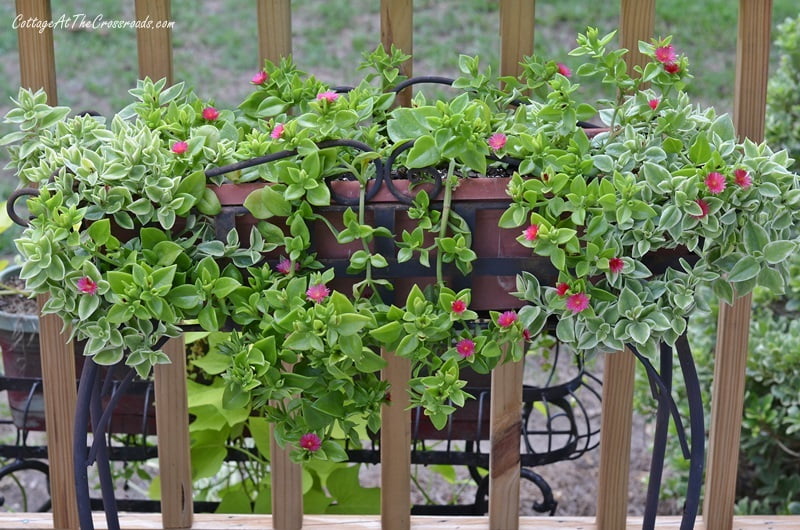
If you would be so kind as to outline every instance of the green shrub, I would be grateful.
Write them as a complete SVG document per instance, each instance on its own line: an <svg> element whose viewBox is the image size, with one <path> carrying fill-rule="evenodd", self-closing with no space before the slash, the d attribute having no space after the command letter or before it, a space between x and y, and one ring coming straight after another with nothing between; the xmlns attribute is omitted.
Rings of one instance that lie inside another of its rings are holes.
<svg viewBox="0 0 800 530"><path fill-rule="evenodd" d="M800 16L793 18L787 18L783 23L779 25L775 42L780 54L779 66L769 83L767 101L766 139L772 145L787 149L791 157L795 159L794 169L800 169Z"/></svg>

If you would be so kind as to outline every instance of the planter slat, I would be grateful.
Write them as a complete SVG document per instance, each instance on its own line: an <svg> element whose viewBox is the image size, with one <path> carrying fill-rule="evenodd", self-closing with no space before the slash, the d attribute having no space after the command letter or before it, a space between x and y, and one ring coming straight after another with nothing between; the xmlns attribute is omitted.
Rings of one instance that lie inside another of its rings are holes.
<svg viewBox="0 0 800 530"><path fill-rule="evenodd" d="M388 363L382 374L384 380L390 383L390 399L382 406L380 447L381 455L381 519L383 528L389 530L403 530L410 528L410 489L411 479L410 475L411 415L409 408L408 382L411 376L411 365L409 360L395 355L391 352L382 351L382 355Z"/></svg>

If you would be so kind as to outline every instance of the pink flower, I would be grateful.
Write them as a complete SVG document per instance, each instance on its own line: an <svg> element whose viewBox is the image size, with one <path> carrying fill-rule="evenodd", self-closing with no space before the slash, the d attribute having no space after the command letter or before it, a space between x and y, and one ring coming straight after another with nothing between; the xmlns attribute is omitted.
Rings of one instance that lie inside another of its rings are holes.
<svg viewBox="0 0 800 530"><path fill-rule="evenodd" d="M456 349L459 355L464 358L469 358L474 354L475 350L475 344L473 340L467 339L461 339L457 344Z"/></svg>
<svg viewBox="0 0 800 530"><path fill-rule="evenodd" d="M571 311L575 314L579 313L586 309L589 305L589 297L585 293L579 292L568 297L566 303L566 308Z"/></svg>
<svg viewBox="0 0 800 530"><path fill-rule="evenodd" d="M532 338L532 334L529 329L525 328L527 329L523 329L522 336L523 334L523 339L526 341L530 341Z"/></svg>
<svg viewBox="0 0 800 530"><path fill-rule="evenodd" d="M680 66L676 63L668 63L664 65L665 71L671 74L675 74L679 72L680 72Z"/></svg>
<svg viewBox="0 0 800 530"><path fill-rule="evenodd" d="M280 138L284 132L285 128L284 124L282 123L277 123L271 132L270 135L271 138L276 139Z"/></svg>
<svg viewBox="0 0 800 530"><path fill-rule="evenodd" d="M207 107L202 110L202 115L205 120L212 121L216 120L219 116L219 112L216 108L212 107Z"/></svg>
<svg viewBox="0 0 800 530"><path fill-rule="evenodd" d="M697 219L701 219L705 217L709 214L709 207L708 203L704 200L699 198L695 200L702 212L700 215L693 215L691 216Z"/></svg>
<svg viewBox="0 0 800 530"><path fill-rule="evenodd" d="M509 327L513 325L513 323L517 321L517 314L513 311L506 311L499 315L498 320L498 325L505 328Z"/></svg>
<svg viewBox="0 0 800 530"><path fill-rule="evenodd" d="M557 65L558 69L558 73L566 77L571 77L572 73L570 68L564 64L559 62Z"/></svg>
<svg viewBox="0 0 800 530"><path fill-rule="evenodd" d="M311 452L315 452L321 448L321 440L319 436L315 433L306 433L301 436L299 444L301 448L305 449Z"/></svg>
<svg viewBox="0 0 800 530"><path fill-rule="evenodd" d="M251 78L251 83L257 85L261 85L267 81L268 79L268 73L262 70L258 72Z"/></svg>
<svg viewBox="0 0 800 530"><path fill-rule="evenodd" d="M507 141L506 135L498 132L491 135L487 142L490 148L495 151L502 149L505 145Z"/></svg>
<svg viewBox="0 0 800 530"><path fill-rule="evenodd" d="M710 172L705 179L705 183L712 194L718 194L722 192L725 188L726 183L725 178L721 173L717 172Z"/></svg>
<svg viewBox="0 0 800 530"><path fill-rule="evenodd" d="M93 280L86 276L79 278L76 284L79 291L84 294L92 295L96 294L98 288L97 284Z"/></svg>
<svg viewBox="0 0 800 530"><path fill-rule="evenodd" d="M557 295L562 297L565 296L569 289L569 285L565 282L561 282L556 285L556 291Z"/></svg>
<svg viewBox="0 0 800 530"><path fill-rule="evenodd" d="M307 298L315 302L320 303L329 296L330 290L323 284L314 284L309 287L306 292Z"/></svg>
<svg viewBox="0 0 800 530"><path fill-rule="evenodd" d="M532 224L524 230L523 233L524 238L528 241L533 241L537 238L539 230L539 225L536 224Z"/></svg>
<svg viewBox="0 0 800 530"><path fill-rule="evenodd" d="M609 268L612 273L616 274L622 272L624 265L624 261L618 257L614 257L609 260Z"/></svg>
<svg viewBox="0 0 800 530"><path fill-rule="evenodd" d="M451 310L458 315L460 315L465 312L467 308L466 303L462 300L457 299L452 302L451 306Z"/></svg>
<svg viewBox="0 0 800 530"><path fill-rule="evenodd" d="M752 179L749 173L744 169L739 168L739 169L734 170L734 176L736 184L743 188L749 188L752 184Z"/></svg>
<svg viewBox="0 0 800 530"><path fill-rule="evenodd" d="M674 64L677 58L676 52L671 44L666 46L658 47L655 51L655 56L656 60L666 65L670 64Z"/></svg>
<svg viewBox="0 0 800 530"><path fill-rule="evenodd" d="M336 92L332 91L326 91L317 95L316 98L318 100L324 100L331 103L337 100L339 96Z"/></svg>
<svg viewBox="0 0 800 530"><path fill-rule="evenodd" d="M178 141L173 143L171 147L171 151L175 154L180 155L184 154L188 148L188 143L184 141Z"/></svg>
<svg viewBox="0 0 800 530"><path fill-rule="evenodd" d="M280 273L287 275L291 272L291 260L286 258L282 258L275 266L275 270ZM294 267L295 271L300 269L300 263L295 263Z"/></svg>
<svg viewBox="0 0 800 530"><path fill-rule="evenodd" d="M660 103L660 99L654 98L648 101L649 106L652 110L656 110Z"/></svg>

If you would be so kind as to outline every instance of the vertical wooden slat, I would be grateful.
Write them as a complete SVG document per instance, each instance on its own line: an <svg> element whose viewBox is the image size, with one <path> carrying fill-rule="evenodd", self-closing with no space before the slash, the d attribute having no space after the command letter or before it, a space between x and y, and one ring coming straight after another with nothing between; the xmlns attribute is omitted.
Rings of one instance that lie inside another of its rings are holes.
<svg viewBox="0 0 800 530"><path fill-rule="evenodd" d="M390 399L382 406L381 421L381 527L390 530L404 530L410 528L410 498L411 478L410 474L411 414L409 407L408 383L411 376L411 365L408 359L398 357L392 352L382 351L382 355L388 361L381 377L390 384ZM413 0L380 0L381 43L388 52L393 45L409 55L413 53ZM412 93L410 88L398 94L397 103L404 106L410 105ZM411 77L413 68L411 58L401 66L401 74Z"/></svg>
<svg viewBox="0 0 800 530"><path fill-rule="evenodd" d="M193 519L193 515L191 467L187 401L185 344L183 338L169 340L162 350L170 357L171 364L155 366L155 398L161 492L162 523L164 528L191 528Z"/></svg>
<svg viewBox="0 0 800 530"><path fill-rule="evenodd" d="M490 437L489 528L493 530L513 530L519 528L521 415L522 398L523 362L514 362L497 366L492 372L491 378Z"/></svg>
<svg viewBox="0 0 800 530"><path fill-rule="evenodd" d="M601 424L600 462L597 489L598 493L596 522L598 530L610 530L625 528L628 508L628 484L629 480L633 402L633 391L635 359L629 350L606 355L604 361Z"/></svg>
<svg viewBox="0 0 800 530"><path fill-rule="evenodd" d="M521 72L520 63L523 57L533 55L535 15L535 0L502 0L499 5L500 21L500 76L518 76Z"/></svg>
<svg viewBox="0 0 800 530"><path fill-rule="evenodd" d="M389 51L392 44L410 56L413 52L413 0L381 0L380 4L381 22L381 41L385 49ZM411 102L412 92L410 87L398 94L397 103L403 106L409 106ZM413 69L413 61L409 58L400 68L402 74L411 78Z"/></svg>
<svg viewBox="0 0 800 530"><path fill-rule="evenodd" d="M53 523L55 528L77 528L79 524L72 459L73 421L76 403L76 379L73 344L67 342L67 334L61 334L62 322L57 315L44 315L39 318L39 338L40 344L45 414L49 460L50 487L53 492L59 492L52 496ZM40 32L38 28L24 27L21 23L18 32L18 41L21 81L22 86L35 90L42 88L46 91L49 105L57 105L55 57L52 28ZM16 12L22 22L31 19L47 21L52 19L50 0L16 0ZM38 296L37 301L40 309L47 300L46 296Z"/></svg>
<svg viewBox="0 0 800 530"><path fill-rule="evenodd" d="M257 0L257 10L259 45L259 64L263 66L265 59L277 64L281 58L289 56L292 52L291 23L291 11L290 0Z"/></svg>
<svg viewBox="0 0 800 530"><path fill-rule="evenodd" d="M155 80L166 78L168 85L173 83L172 49L171 28L156 28L155 24L150 28L137 28L137 44L139 71L141 77L147 76ZM170 20L171 0L135 0L135 15L137 20L144 20L148 18L154 22Z"/></svg>
<svg viewBox="0 0 800 530"><path fill-rule="evenodd" d="M48 104L53 105L57 104L55 57L52 27L40 32L36 27L23 27L21 23L18 29L18 42L20 61L21 85L35 91L43 87L48 96ZM50 0L16 0L16 12L22 22L31 19L37 19L43 21L52 20Z"/></svg>
<svg viewBox="0 0 800 530"><path fill-rule="evenodd" d="M274 436L274 429L270 427L271 441L270 457L272 485L271 491L272 505L272 514L273 527L278 530L300 530L303 525L302 470L301 466L291 461L289 456L290 448L281 448Z"/></svg>
<svg viewBox="0 0 800 530"><path fill-rule="evenodd" d="M600 464L598 480L597 525L600 530L611 530L625 527L628 508L628 486L629 480L635 359L628 350L605 356L601 425ZM655 0L622 0L620 7L620 36L621 46L630 50L627 58L630 74L635 65L643 65L647 60L638 50L638 41L651 39L654 24Z"/></svg>
<svg viewBox="0 0 800 530"><path fill-rule="evenodd" d="M158 434L162 521L164 528L188 528L192 526L193 515L190 445L188 425L185 346L183 338L170 340L162 349L170 358L171 364L156 366L154 370L155 388L156 420ZM137 43L139 76L154 79L166 78L168 85L173 83L172 48L171 30L167 28L158 28L154 25L150 28L137 28ZM167 0L135 0L135 15L137 20L168 21L171 16L171 2Z"/></svg>
<svg viewBox="0 0 800 530"><path fill-rule="evenodd" d="M410 492L411 480L410 475L411 415L409 408L408 382L411 376L410 361L383 350L382 355L388 361L383 373L383 379L390 384L390 399L382 406L380 447L381 455L381 527L386 530L404 530L410 528Z"/></svg>
<svg viewBox="0 0 800 530"><path fill-rule="evenodd" d="M715 360L708 461L703 512L707 530L732 529L743 405L751 305L751 295L736 298L733 307L721 302L717 332L718 337ZM740 0L739 12L734 109L734 123L740 137L759 142L763 140L764 134L772 0Z"/></svg>
<svg viewBox="0 0 800 530"><path fill-rule="evenodd" d="M491 377L490 437L489 528L495 530L512 530L519 527L520 461L522 386L524 368L523 361L501 365L493 369ZM524 56L533 55L535 13L535 0L501 0L499 5L500 19L500 76L515 76L521 73L520 63Z"/></svg>

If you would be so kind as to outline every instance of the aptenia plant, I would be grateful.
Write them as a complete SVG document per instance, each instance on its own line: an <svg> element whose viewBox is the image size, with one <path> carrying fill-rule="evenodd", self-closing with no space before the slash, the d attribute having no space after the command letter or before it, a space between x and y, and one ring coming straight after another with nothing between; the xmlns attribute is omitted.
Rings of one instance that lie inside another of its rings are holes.
<svg viewBox="0 0 800 530"><path fill-rule="evenodd" d="M652 355L659 340L673 343L685 329L698 285L710 285L717 296L728 301L760 284L780 292L788 272L784 261L798 246L790 228L798 222L798 177L787 171L788 157L763 145L737 141L730 118L691 106L683 90L689 62L665 39L639 46L653 60L629 76L622 50L607 51L613 37L589 29L571 55L588 58L575 76L599 76L614 91L611 100L584 102L568 68L553 61L526 58L520 78L503 78L502 85L473 58L460 58L456 97L433 100L419 91L410 108L394 107L395 93L386 89L400 78L398 66L407 57L396 50L375 50L364 63L375 71L354 88L338 92L297 70L289 59L267 65L251 79L255 91L236 110L220 110L182 86L144 80L131 93L136 101L112 119L67 116L68 110L46 106L44 94L22 91L7 119L21 129L4 138L21 181L37 183L40 191L27 202L34 218L17 245L25 260L22 274L32 291L51 295L45 310L59 314L77 339L87 339L85 353L105 365L123 360L146 377L154 364L166 361L158 346L190 324L211 332L229 330L218 351L224 361L225 399L229 406L262 414L275 423L278 440L295 445L295 459L346 457L336 438L359 443L366 429L377 431L380 406L392 392L379 377L384 351L412 360L410 396L439 428L467 397L460 374L465 364L486 373L502 360L521 360L525 341L553 322L558 339L581 355L620 350L626 343ZM479 292L455 287L450 278L471 276L476 258L474 228L456 207L461 186L486 174L505 180L508 198L498 225L517 234L516 251L529 249L546 267L521 272L512 290L520 302L480 313L470 307ZM392 230L368 216L374 188L390 174L401 180L412 176L410 205L400 208L407 228ZM230 231L218 219L225 211L218 197L224 183L252 187L243 205L256 222ZM431 269L430 279L394 300L385 297L394 285L385 272L399 265ZM322 233L330 233L350 258L345 274L325 267L317 247ZM335 208L337 183L355 186L345 205ZM651 257L664 249L674 255L666 269L653 267ZM580 122L597 117L607 128L592 134ZM440 182L442 193L434 193L418 180Z"/></svg>

